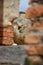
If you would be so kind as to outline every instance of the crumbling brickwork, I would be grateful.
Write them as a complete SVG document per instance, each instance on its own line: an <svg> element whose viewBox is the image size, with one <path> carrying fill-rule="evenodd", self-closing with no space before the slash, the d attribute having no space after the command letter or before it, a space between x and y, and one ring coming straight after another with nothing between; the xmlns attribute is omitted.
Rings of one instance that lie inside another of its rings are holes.
<svg viewBox="0 0 43 65"><path fill-rule="evenodd" d="M31 7L27 9L26 14L25 16L28 20L30 20L31 22L30 24L28 24L28 29L30 31L30 34L27 35L25 35L25 37L24 37L24 42L25 42L25 44L28 44L27 46L25 46L25 49L28 56L28 59L30 59L33 60L34 62L39 62L40 63L43 57L43 42L42 39L43 39L43 4L42 4L42 0L30 0L30 2L29 2L32 6ZM33 3L39 4L34 6L32 5ZM37 34L37 32L41 32L40 34L39 33ZM40 5L39 2L40 2ZM33 31L33 32L32 31ZM32 34L33 33L33 34ZM35 34L34 33L35 33ZM36 44L36 45L35 45Z"/></svg>

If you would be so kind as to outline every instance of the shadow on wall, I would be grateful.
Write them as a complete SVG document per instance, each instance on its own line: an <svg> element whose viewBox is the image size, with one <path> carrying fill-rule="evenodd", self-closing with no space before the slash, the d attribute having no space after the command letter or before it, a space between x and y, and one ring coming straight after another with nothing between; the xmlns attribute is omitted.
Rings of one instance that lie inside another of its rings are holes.
<svg viewBox="0 0 43 65"><path fill-rule="evenodd" d="M2 45L3 39L3 0L0 0L0 45ZM1 31L2 31L2 32L1 33Z"/></svg>

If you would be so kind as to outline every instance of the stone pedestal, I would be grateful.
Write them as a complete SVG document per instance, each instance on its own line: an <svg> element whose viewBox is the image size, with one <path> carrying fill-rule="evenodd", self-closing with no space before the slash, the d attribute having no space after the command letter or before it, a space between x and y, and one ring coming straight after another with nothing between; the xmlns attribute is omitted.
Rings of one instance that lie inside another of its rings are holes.
<svg viewBox="0 0 43 65"><path fill-rule="evenodd" d="M1 45L0 50L0 64L4 65L2 64L7 65L23 65L25 60L26 56L24 49L24 47L22 46L6 46L8 47L4 46L2 47Z"/></svg>

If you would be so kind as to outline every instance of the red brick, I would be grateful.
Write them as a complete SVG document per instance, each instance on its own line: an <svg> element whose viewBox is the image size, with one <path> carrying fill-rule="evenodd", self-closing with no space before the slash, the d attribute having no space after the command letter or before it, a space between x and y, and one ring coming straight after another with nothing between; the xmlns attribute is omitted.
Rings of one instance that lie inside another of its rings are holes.
<svg viewBox="0 0 43 65"><path fill-rule="evenodd" d="M35 21L37 22L32 22L32 23L28 25L29 30L37 30L38 31L43 30L43 21Z"/></svg>
<svg viewBox="0 0 43 65"><path fill-rule="evenodd" d="M5 31L2 32L1 30L0 35L0 36L7 37L14 37L14 33L12 32L3 32Z"/></svg>
<svg viewBox="0 0 43 65"><path fill-rule="evenodd" d="M4 26L2 26L2 28L0 23L0 28L3 29L8 29L12 30L13 28L13 26L12 25Z"/></svg>
<svg viewBox="0 0 43 65"><path fill-rule="evenodd" d="M40 44L40 36L34 35L25 35L24 39L24 43L27 44Z"/></svg>
<svg viewBox="0 0 43 65"><path fill-rule="evenodd" d="M0 36L1 36L5 37L3 36L7 37L5 36L10 37L14 37L14 33L11 31L13 31L13 27L12 26L9 26L5 27L1 27L0 30Z"/></svg>
<svg viewBox="0 0 43 65"><path fill-rule="evenodd" d="M2 38L1 40L0 38L0 45L8 45L8 46L13 44L14 42L13 38L9 40L9 38L7 39Z"/></svg>
<svg viewBox="0 0 43 65"><path fill-rule="evenodd" d="M28 55L43 55L43 45L27 45L25 46L25 50L27 54Z"/></svg>
<svg viewBox="0 0 43 65"><path fill-rule="evenodd" d="M30 8L28 8L26 12L25 16L27 19L31 18L29 19L39 17L43 16L43 5L37 5L39 6L34 6Z"/></svg>

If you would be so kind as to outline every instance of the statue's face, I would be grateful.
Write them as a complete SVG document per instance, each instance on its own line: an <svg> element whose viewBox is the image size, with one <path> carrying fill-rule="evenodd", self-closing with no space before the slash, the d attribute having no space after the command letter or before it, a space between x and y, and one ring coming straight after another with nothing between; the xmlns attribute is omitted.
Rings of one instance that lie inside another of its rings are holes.
<svg viewBox="0 0 43 65"><path fill-rule="evenodd" d="M19 18L15 20L14 20L13 24L14 28L14 32L18 35L21 36L25 36L23 35L27 34L28 31L27 30L28 28L27 27L28 23L31 23L31 21L27 19L23 18L25 19Z"/></svg>

